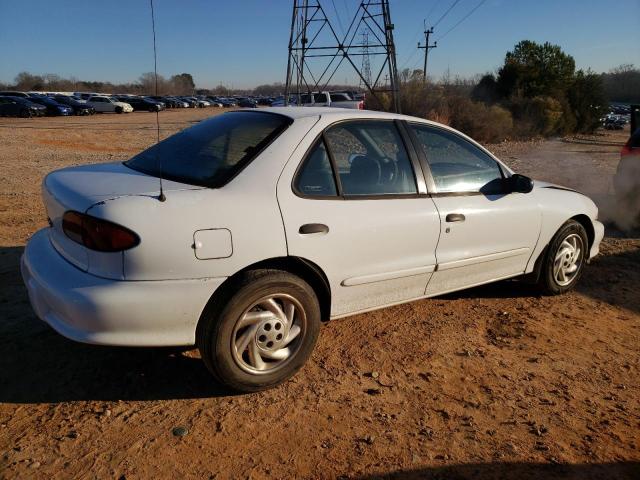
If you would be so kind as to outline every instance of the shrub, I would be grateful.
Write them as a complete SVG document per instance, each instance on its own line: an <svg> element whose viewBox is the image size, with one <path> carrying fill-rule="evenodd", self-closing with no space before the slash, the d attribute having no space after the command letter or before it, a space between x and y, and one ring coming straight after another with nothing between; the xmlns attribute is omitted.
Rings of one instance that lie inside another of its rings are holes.
<svg viewBox="0 0 640 480"><path fill-rule="evenodd" d="M491 106L462 97L455 97L449 100L450 108L450 125L480 142L495 143L506 139L511 136L513 128L513 119L509 111L497 105Z"/></svg>

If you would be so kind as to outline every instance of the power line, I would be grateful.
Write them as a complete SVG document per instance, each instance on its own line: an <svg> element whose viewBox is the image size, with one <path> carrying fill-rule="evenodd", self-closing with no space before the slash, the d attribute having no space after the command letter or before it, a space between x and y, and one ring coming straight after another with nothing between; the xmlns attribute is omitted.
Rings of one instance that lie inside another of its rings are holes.
<svg viewBox="0 0 640 480"><path fill-rule="evenodd" d="M433 25L433 27L436 27L448 14L459 2L461 0L454 0L454 1L452 4L443 14Z"/></svg>
<svg viewBox="0 0 640 480"><path fill-rule="evenodd" d="M338 20L339 26L341 31L343 35L345 34L344 27L342 23L341 16L338 12L334 0L331 0L332 5L335 13Z"/></svg>
<svg viewBox="0 0 640 480"><path fill-rule="evenodd" d="M481 0L475 7L455 24L453 26L437 39L437 41L441 40L456 28L468 18L486 2L486 0Z"/></svg>
<svg viewBox="0 0 640 480"><path fill-rule="evenodd" d="M419 30L413 38L407 49L408 50L413 47L420 36L423 32ZM432 5L431 9L428 12L425 17L427 20L439 4L440 4L441 0L436 0ZM406 64L410 62L415 55L416 51L414 50L410 57L406 59L403 63L401 68L403 68Z"/></svg>
<svg viewBox="0 0 640 480"><path fill-rule="evenodd" d="M441 0L437 0L432 6L432 7L426 15L426 18L429 18L430 16L439 4L440 4Z"/></svg>

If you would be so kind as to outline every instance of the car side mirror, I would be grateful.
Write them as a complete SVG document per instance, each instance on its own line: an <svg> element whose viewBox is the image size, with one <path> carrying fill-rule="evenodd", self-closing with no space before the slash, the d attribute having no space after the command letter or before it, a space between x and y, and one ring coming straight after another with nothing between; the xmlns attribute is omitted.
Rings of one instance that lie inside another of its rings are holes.
<svg viewBox="0 0 640 480"><path fill-rule="evenodd" d="M508 178L509 184L509 191L516 193L530 193L533 189L534 183L532 179L526 176L519 174L514 174Z"/></svg>

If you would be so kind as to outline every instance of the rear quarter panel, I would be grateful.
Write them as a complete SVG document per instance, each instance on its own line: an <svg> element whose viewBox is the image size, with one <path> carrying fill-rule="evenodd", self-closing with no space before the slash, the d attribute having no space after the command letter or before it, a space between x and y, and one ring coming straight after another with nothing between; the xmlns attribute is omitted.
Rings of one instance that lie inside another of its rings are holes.
<svg viewBox="0 0 640 480"><path fill-rule="evenodd" d="M286 256L287 250L282 220L276 196L276 184L286 162L296 146L317 120L317 116L297 120L236 177L223 187L216 189L186 190L166 192L166 202L161 202L153 195L122 196L96 204L87 210L89 214L121 224L137 233L141 240L140 245L124 252L124 278L128 280L156 280L192 278L227 277L252 264L273 257ZM194 232L209 229L227 229L232 237L232 254L226 258L197 259L194 249Z"/></svg>

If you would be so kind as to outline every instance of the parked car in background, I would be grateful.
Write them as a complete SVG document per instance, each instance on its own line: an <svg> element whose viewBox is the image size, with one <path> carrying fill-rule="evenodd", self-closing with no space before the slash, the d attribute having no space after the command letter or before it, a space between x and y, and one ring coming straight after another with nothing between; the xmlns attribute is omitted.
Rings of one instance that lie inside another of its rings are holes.
<svg viewBox="0 0 640 480"><path fill-rule="evenodd" d="M164 110L164 104L149 98L137 97L117 97L120 101L128 103L132 107L134 111L143 111L154 112Z"/></svg>
<svg viewBox="0 0 640 480"><path fill-rule="evenodd" d="M323 321L525 275L548 294L561 294L575 287L589 261L597 255L604 232L595 203L578 192L516 174L483 147L452 128L422 119L381 112L324 108L273 108L232 112L207 119L155 145L127 161L71 167L46 175L42 193L51 226L32 235L21 259L22 273L35 313L64 336L86 343L138 346L197 345L207 367L222 383L240 391L257 391L277 385L294 375L311 355ZM156 200L161 177L166 201Z"/></svg>
<svg viewBox="0 0 640 480"><path fill-rule="evenodd" d="M45 114L49 116L68 116L73 114L73 110L70 106L64 105L48 97L44 96L31 96L28 101L44 106L46 110Z"/></svg>
<svg viewBox="0 0 640 480"><path fill-rule="evenodd" d="M94 108L88 105L84 102L79 101L72 97L64 95L56 95L51 97L57 102L68 106L72 108L75 115L90 115L95 114Z"/></svg>
<svg viewBox="0 0 640 480"><path fill-rule="evenodd" d="M179 99L187 103L188 104L188 108L196 108L198 104L198 103L195 98L183 96L180 96Z"/></svg>
<svg viewBox="0 0 640 480"><path fill-rule="evenodd" d="M216 97L212 96L206 96L208 97L204 97L210 104L212 107L221 108L224 106Z"/></svg>
<svg viewBox="0 0 640 480"><path fill-rule="evenodd" d="M192 108L202 108L210 106L209 102L205 100L199 99L196 97L182 96L184 97L180 97L180 98L189 103L189 107Z"/></svg>
<svg viewBox="0 0 640 480"><path fill-rule="evenodd" d="M29 98L30 96L28 93L16 91L0 91L0 96L9 96L16 97Z"/></svg>
<svg viewBox="0 0 640 480"><path fill-rule="evenodd" d="M139 97L139 98L143 98L162 104L163 108L167 108L168 106L166 102L165 97L161 96L149 95L143 97Z"/></svg>
<svg viewBox="0 0 640 480"><path fill-rule="evenodd" d="M74 91L73 96L81 100L86 101L91 97L96 96L100 96L100 94L98 93L78 92L75 92Z"/></svg>
<svg viewBox="0 0 640 480"><path fill-rule="evenodd" d="M326 92L317 92L301 95L301 106L306 107L332 107L350 109L364 109L364 100L353 100L345 93L333 93L325 91Z"/></svg>
<svg viewBox="0 0 640 480"><path fill-rule="evenodd" d="M176 101L176 108L189 108L190 106L189 102L188 102L183 99L177 97L173 97Z"/></svg>
<svg viewBox="0 0 640 480"><path fill-rule="evenodd" d="M162 102L166 108L182 108L184 103L184 102L178 99L171 96L148 96L147 98L157 101Z"/></svg>
<svg viewBox="0 0 640 480"><path fill-rule="evenodd" d="M124 113L129 113L133 111L132 106L128 103L122 102L106 96L93 96L88 98L87 103L90 106L94 108L96 112L105 113L105 112Z"/></svg>
<svg viewBox="0 0 640 480"><path fill-rule="evenodd" d="M275 98L271 104L272 107L278 107L285 106L285 97L283 96L279 96ZM291 95L289 98L289 105L294 106L292 105L297 105L297 99L295 95Z"/></svg>
<svg viewBox="0 0 640 480"><path fill-rule="evenodd" d="M257 102L255 100L247 98L243 98L245 99L240 99L238 102L238 106L244 108L257 108L258 106Z"/></svg>
<svg viewBox="0 0 640 480"><path fill-rule="evenodd" d="M2 96L0 94L0 116L32 117L45 115L46 109L44 106L34 103L24 97Z"/></svg>

